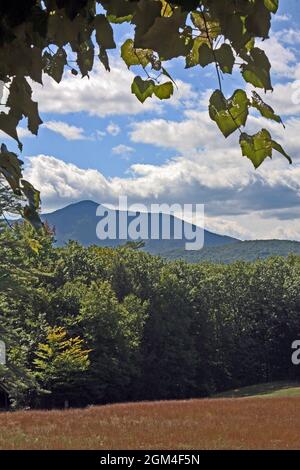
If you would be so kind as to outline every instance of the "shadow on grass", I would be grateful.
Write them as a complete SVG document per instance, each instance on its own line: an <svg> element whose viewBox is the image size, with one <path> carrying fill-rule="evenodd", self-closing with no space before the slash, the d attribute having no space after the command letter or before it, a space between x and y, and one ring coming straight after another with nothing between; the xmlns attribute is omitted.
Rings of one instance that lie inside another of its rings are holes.
<svg viewBox="0 0 300 470"><path fill-rule="evenodd" d="M294 396L300 396L300 382L289 382L284 381L280 382L274 382L259 384L231 390L216 394L210 398L236 398L264 396L277 397L275 396L281 397L285 396L289 397Z"/></svg>

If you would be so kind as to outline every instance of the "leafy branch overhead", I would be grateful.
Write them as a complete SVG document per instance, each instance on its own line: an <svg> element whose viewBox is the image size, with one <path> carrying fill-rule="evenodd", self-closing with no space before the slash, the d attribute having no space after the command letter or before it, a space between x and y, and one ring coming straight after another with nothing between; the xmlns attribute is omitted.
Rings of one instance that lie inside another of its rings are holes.
<svg viewBox="0 0 300 470"><path fill-rule="evenodd" d="M210 100L209 113L225 137L238 130L242 136L240 142L243 154L250 158L256 167L275 150L287 156L281 146L275 142L270 146L269 139L260 139L263 149L251 144L253 138L240 129L246 125L250 110L260 113L263 117L280 123L281 119L261 98L256 92L249 98L243 90L235 90L231 97L224 96L222 88L223 74L230 74L239 69L245 82L265 91L272 91L270 72L271 65L264 51L257 46L256 39L267 39L270 31L272 14L277 14L279 0L62 0L11 0L0 2L0 77L9 95L0 116L0 129L17 141L20 149L22 145L18 138L17 127L23 117L28 119L28 129L36 135L41 121L38 112L38 104L32 100L31 81L41 83L45 72L59 84L65 72L75 75L89 76L99 58L106 71L110 71L108 51L117 47L114 38L114 31L120 23L131 23L134 27L133 37L126 40L120 49L120 54L128 67L141 67L132 84L131 90L142 103L147 99L167 99L172 96L175 84L164 66L165 61L180 57L185 60L186 68L199 67L199 74L201 69L211 64L215 67L217 88ZM264 135L263 129L257 135ZM245 142L249 143L245 152Z"/></svg>

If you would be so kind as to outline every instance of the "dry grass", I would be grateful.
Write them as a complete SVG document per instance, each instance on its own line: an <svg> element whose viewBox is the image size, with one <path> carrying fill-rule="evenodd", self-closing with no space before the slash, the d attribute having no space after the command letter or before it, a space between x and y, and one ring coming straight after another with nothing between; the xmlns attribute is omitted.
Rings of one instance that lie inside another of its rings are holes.
<svg viewBox="0 0 300 470"><path fill-rule="evenodd" d="M107 450L128 449L153 449L157 450L184 449L300 449L300 398L266 398L216 399L128 404L123 404L64 411L29 411L9 413L0 413L0 449L103 449Z"/></svg>

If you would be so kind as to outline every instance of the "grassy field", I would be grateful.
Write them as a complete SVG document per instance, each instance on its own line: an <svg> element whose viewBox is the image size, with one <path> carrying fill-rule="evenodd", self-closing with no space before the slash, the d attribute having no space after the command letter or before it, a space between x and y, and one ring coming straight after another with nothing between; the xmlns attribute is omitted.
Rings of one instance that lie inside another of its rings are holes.
<svg viewBox="0 0 300 470"><path fill-rule="evenodd" d="M229 398L126 404L120 404L62 411L28 411L9 413L0 413L0 449L103 449L107 450L128 449L153 449L157 450L180 449L300 449L300 394L298 388L298 396L294 396L296 387L289 387L291 396L276 397L277 386L270 392L276 394L272 399L263 397L241 398Z"/></svg>

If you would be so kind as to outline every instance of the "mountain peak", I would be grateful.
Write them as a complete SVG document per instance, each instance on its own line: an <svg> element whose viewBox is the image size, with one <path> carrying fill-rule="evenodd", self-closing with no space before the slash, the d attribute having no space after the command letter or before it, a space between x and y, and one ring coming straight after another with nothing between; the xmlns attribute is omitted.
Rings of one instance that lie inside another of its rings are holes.
<svg viewBox="0 0 300 470"><path fill-rule="evenodd" d="M87 246L95 244L105 246L117 246L126 242L122 239L110 240L99 240L96 235L96 229L100 219L96 215L97 208L100 204L90 200L85 200L76 202L54 212L42 215L43 220L47 221L49 225L55 228L55 235L58 245L62 245L70 240L78 241L83 245ZM155 254L177 248L182 248L185 244L187 240L184 238L180 240L173 239L165 240L159 235L159 239L152 240L149 234L149 239L145 239L145 250ZM238 241L233 238L212 233L204 230L204 246L221 245ZM128 212L128 225L133 216ZM169 217L168 215L162 214L160 218ZM174 223L175 218L172 216L171 224Z"/></svg>

